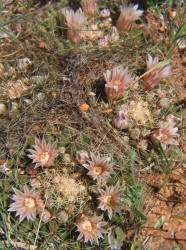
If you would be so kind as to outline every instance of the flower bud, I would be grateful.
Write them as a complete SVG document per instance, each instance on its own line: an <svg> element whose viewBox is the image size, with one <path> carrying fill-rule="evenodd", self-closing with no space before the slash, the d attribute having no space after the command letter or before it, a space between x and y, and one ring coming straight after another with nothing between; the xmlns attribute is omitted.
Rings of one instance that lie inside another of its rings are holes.
<svg viewBox="0 0 186 250"><path fill-rule="evenodd" d="M113 122L115 127L122 130L123 129L125 129L129 127L128 112L128 111L124 109L119 111L118 112L114 118L113 117Z"/></svg>
<svg viewBox="0 0 186 250"><path fill-rule="evenodd" d="M76 154L76 160L79 164L83 164L87 162L88 159L89 161L89 157L88 152L87 152L84 150L79 150L81 151L77 151Z"/></svg>

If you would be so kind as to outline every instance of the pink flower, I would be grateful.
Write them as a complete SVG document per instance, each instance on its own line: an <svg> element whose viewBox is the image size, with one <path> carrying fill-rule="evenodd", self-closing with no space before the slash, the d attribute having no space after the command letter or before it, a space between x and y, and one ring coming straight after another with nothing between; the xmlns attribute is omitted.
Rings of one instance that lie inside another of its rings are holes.
<svg viewBox="0 0 186 250"><path fill-rule="evenodd" d="M97 10L97 5L96 0L82 0L82 7L84 12L89 16L90 16L90 17L95 15Z"/></svg>
<svg viewBox="0 0 186 250"><path fill-rule="evenodd" d="M89 159L89 155L87 151L83 150L80 150L76 152L76 159L79 164L83 164L87 162Z"/></svg>
<svg viewBox="0 0 186 250"><path fill-rule="evenodd" d="M115 127L122 130L123 129L125 129L129 127L129 125L128 110L126 108L121 106L116 115L114 116L113 121Z"/></svg>
<svg viewBox="0 0 186 250"><path fill-rule="evenodd" d="M103 9L102 11L101 9L100 16L102 18L109 18L110 16L110 10L108 9Z"/></svg>
<svg viewBox="0 0 186 250"><path fill-rule="evenodd" d="M106 211L107 209L109 218L110 220L112 217L112 211L117 212L117 214L120 210L120 196L122 192L122 190L119 190L119 184L118 182L116 186L106 186L106 190L105 191L100 189L99 192L100 190L101 195L98 199L100 200L100 203L98 207L99 208L104 211Z"/></svg>
<svg viewBox="0 0 186 250"><path fill-rule="evenodd" d="M99 238L103 238L102 234L106 232L102 227L103 226L107 223L101 221L103 217L104 216L98 216L100 217L95 216L93 217L89 217L83 216L80 221L78 225L78 230L76 230L80 232L80 234L77 240L80 240L84 235L85 239L84 241L85 243L89 241L92 245L94 241L98 244L98 240Z"/></svg>
<svg viewBox="0 0 186 250"><path fill-rule="evenodd" d="M106 181L110 176L113 170L113 166L110 162L110 158L108 157L100 158L100 157L99 153L96 157L93 153L90 153L92 161L89 161L89 164L84 164L84 167L88 169L89 170L88 175L92 177L94 181L95 180L96 180L100 183L102 181Z"/></svg>
<svg viewBox="0 0 186 250"><path fill-rule="evenodd" d="M82 32L81 30L85 25L87 21L87 20L84 14L81 9L78 9L75 13L73 10L69 9L65 9L63 12L64 15L66 20L66 25L67 25L69 29L67 32L67 36L70 41L76 44L80 43L82 39Z"/></svg>
<svg viewBox="0 0 186 250"><path fill-rule="evenodd" d="M131 24L141 16L143 12L142 10L137 10L138 6L138 4L136 5L130 4L128 7L126 4L122 4L124 5L120 6L121 12L119 17L117 21L117 27L119 31L128 31L130 28Z"/></svg>
<svg viewBox="0 0 186 250"><path fill-rule="evenodd" d="M15 194L14 194L12 199L15 201L15 202L11 204L9 209L7 210L11 212L14 211L16 211L16 216L19 216L19 223L24 220L25 216L29 222L30 219L31 221L35 220L36 216L36 209L41 210L43 203L41 202L43 201L38 198L38 194L33 191L34 190L29 190L29 188L25 185L23 189L24 191L24 192L14 189Z"/></svg>
<svg viewBox="0 0 186 250"><path fill-rule="evenodd" d="M124 70L123 66L118 66L113 69L113 73L109 70L106 71L106 73L104 73L105 81L106 79L105 92L108 100L114 100L121 96L128 85L133 79L131 77L128 73L128 68L125 68Z"/></svg>
<svg viewBox="0 0 186 250"><path fill-rule="evenodd" d="M175 123L171 120L167 122L167 121L161 123L161 127L155 132L153 136L154 138L159 140L161 143L164 150L168 147L166 146L172 144L175 145L179 145L178 141L175 139L173 138L179 136L178 132L177 134L178 129L179 128L175 127Z"/></svg>
<svg viewBox="0 0 186 250"><path fill-rule="evenodd" d="M169 75L171 74L171 66L169 65L164 65L154 70L145 76L144 75L143 82L143 86L145 90L149 90L151 89L160 83L161 80L165 78ZM154 60L150 54L148 56L147 66L147 70L149 70L155 66L159 63L159 61L158 57L155 57Z"/></svg>
<svg viewBox="0 0 186 250"><path fill-rule="evenodd" d="M34 161L32 162L36 163L36 168L40 166L44 167L45 166L52 166L54 163L54 159L57 157L58 153L57 146L57 142L55 142L52 144L49 143L47 144L44 138L40 141L39 139L35 138L35 145L33 146L35 150L31 149L27 150L32 154L27 155Z"/></svg>
<svg viewBox="0 0 186 250"><path fill-rule="evenodd" d="M166 122L175 122L175 123L181 120L180 118L173 116L175 115L170 114L166 116L165 119Z"/></svg>

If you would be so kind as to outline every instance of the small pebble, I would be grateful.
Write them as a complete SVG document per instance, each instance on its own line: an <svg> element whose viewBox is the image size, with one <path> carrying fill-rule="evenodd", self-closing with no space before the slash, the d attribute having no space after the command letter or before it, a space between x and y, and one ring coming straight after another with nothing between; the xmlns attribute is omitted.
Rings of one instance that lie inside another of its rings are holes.
<svg viewBox="0 0 186 250"><path fill-rule="evenodd" d="M177 43L178 41L178 47L180 51L183 51L186 47L186 41L181 39L178 39Z"/></svg>
<svg viewBox="0 0 186 250"><path fill-rule="evenodd" d="M27 104L32 104L32 100L27 98L23 98L23 101Z"/></svg>
<svg viewBox="0 0 186 250"><path fill-rule="evenodd" d="M163 33L165 30L163 26L159 28L159 31Z"/></svg>
<svg viewBox="0 0 186 250"><path fill-rule="evenodd" d="M171 19L174 19L176 16L176 11L174 10L168 10L168 13Z"/></svg>
<svg viewBox="0 0 186 250"><path fill-rule="evenodd" d="M6 105L2 103L0 103L0 115L2 115L6 113L7 111Z"/></svg>
<svg viewBox="0 0 186 250"><path fill-rule="evenodd" d="M186 64L186 57L183 57L182 59L182 63L185 64Z"/></svg>
<svg viewBox="0 0 186 250"><path fill-rule="evenodd" d="M47 47L46 43L44 42L40 42L39 47L39 48L43 49Z"/></svg>
<svg viewBox="0 0 186 250"><path fill-rule="evenodd" d="M32 64L31 60L29 58L25 57L26 58L22 58L18 60L18 64L17 65L18 69L22 70L26 68L28 66Z"/></svg>
<svg viewBox="0 0 186 250"><path fill-rule="evenodd" d="M59 150L60 153L63 154L65 153L66 149L65 147L60 147Z"/></svg>
<svg viewBox="0 0 186 250"><path fill-rule="evenodd" d="M64 154L63 159L66 164L71 163L71 158L70 154Z"/></svg>

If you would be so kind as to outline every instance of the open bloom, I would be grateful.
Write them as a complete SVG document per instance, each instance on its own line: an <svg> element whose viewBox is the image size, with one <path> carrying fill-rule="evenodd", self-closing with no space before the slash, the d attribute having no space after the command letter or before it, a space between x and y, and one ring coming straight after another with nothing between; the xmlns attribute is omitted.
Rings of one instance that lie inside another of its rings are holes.
<svg viewBox="0 0 186 250"><path fill-rule="evenodd" d="M125 129L129 127L129 122L128 111L125 106L122 105L115 116L114 115L113 122L115 127L122 130L123 129Z"/></svg>
<svg viewBox="0 0 186 250"><path fill-rule="evenodd" d="M81 30L85 25L87 21L86 17L81 9L79 9L75 12L71 9L65 9L63 12L66 20L66 24L69 29L67 32L67 36L70 41L76 44L80 43L82 39L82 32Z"/></svg>
<svg viewBox="0 0 186 250"><path fill-rule="evenodd" d="M178 129L178 127L175 127L175 123L171 120L169 121L162 122L160 129L158 129L155 133L154 132L153 139L158 139L161 143L162 146L164 150L168 147L166 146L170 144L176 145L179 145L178 141L175 139L174 138L180 135L177 133Z"/></svg>
<svg viewBox="0 0 186 250"><path fill-rule="evenodd" d="M148 74L144 76L143 81L143 86L145 90L149 90L158 85L161 80L165 78L169 75L171 74L171 66L169 65L163 65L154 70ZM152 58L152 57L149 53L148 57L147 66L147 70L149 70L156 66L159 62L159 61L158 57Z"/></svg>
<svg viewBox="0 0 186 250"><path fill-rule="evenodd" d="M109 177L110 175L113 170L113 166L110 162L110 157L108 157L100 158L100 157L99 153L96 157L93 153L90 153L92 161L89 161L89 164L84 164L84 168L85 167L89 170L88 175L92 177L93 179L99 181L97 182L106 181Z"/></svg>
<svg viewBox="0 0 186 250"><path fill-rule="evenodd" d="M99 238L103 238L102 233L103 233L107 232L102 228L106 223L101 221L103 217L104 216L99 216L89 217L83 216L80 221L78 225L78 230L80 233L77 240L80 240L84 235L85 239L84 241L86 242L90 241L91 244L93 244L94 240L98 245L98 240Z"/></svg>
<svg viewBox="0 0 186 250"><path fill-rule="evenodd" d="M106 211L107 209L109 218L110 220L112 217L112 213L113 211L118 212L120 211L120 196L122 192L122 190L119 190L119 184L118 182L116 186L106 186L106 187L105 191L101 189L99 190L101 194L102 195L98 198L100 201L100 203L98 207L99 208L104 211Z"/></svg>
<svg viewBox="0 0 186 250"><path fill-rule="evenodd" d="M97 10L97 5L96 0L82 0L82 7L84 12L89 16L90 16L90 17L95 15Z"/></svg>
<svg viewBox="0 0 186 250"><path fill-rule="evenodd" d="M175 115L170 114L166 116L165 119L166 122L175 122L175 123L181 120L180 118L173 116Z"/></svg>
<svg viewBox="0 0 186 250"><path fill-rule="evenodd" d="M24 192L14 189L15 194L14 194L12 199L15 201L15 202L11 204L9 209L7 210L10 211L16 211L16 216L19 216L19 223L24 220L25 216L29 222L30 219L31 221L35 220L36 216L36 211L37 209L40 210L42 209L43 204L42 200L39 199L38 194L33 191L34 190L29 190L29 188L25 185L23 189L24 191Z"/></svg>
<svg viewBox="0 0 186 250"><path fill-rule="evenodd" d="M138 4L135 5L131 4L128 6L125 4L124 4L120 6L121 12L119 17L117 21L117 27L119 31L128 31L130 28L131 24L141 16L143 12L143 10L137 10L138 8Z"/></svg>
<svg viewBox="0 0 186 250"><path fill-rule="evenodd" d="M35 168L36 167L43 166L41 167L47 166L51 166L54 164L54 160L57 156L58 154L57 145L57 141L52 144L49 143L47 144L44 138L40 141L40 140L36 138L35 141L35 145L33 146L35 150L31 149L27 150L32 154L27 155L34 161L32 162L36 163L36 164Z"/></svg>
<svg viewBox="0 0 186 250"><path fill-rule="evenodd" d="M121 66L115 67L112 72L109 70L106 71L106 73L104 73L105 81L106 79L105 92L108 100L112 100L116 99L122 95L125 89L128 85L133 79L131 77L128 73L128 68L126 68L124 69L122 65Z"/></svg>

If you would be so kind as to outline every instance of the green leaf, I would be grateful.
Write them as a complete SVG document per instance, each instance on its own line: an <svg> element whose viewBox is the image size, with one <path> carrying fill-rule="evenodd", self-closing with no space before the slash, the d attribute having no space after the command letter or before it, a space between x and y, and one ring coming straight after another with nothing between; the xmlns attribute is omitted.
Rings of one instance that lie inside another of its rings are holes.
<svg viewBox="0 0 186 250"><path fill-rule="evenodd" d="M121 217L117 214L115 213L112 217L112 222L119 223L121 222Z"/></svg>
<svg viewBox="0 0 186 250"><path fill-rule="evenodd" d="M49 228L51 233L54 233L58 231L58 228L59 226L56 221L53 221L49 223Z"/></svg>
<svg viewBox="0 0 186 250"><path fill-rule="evenodd" d="M128 154L130 160L135 161L137 158L137 154L135 150L131 149L129 152L129 156Z"/></svg>
<svg viewBox="0 0 186 250"><path fill-rule="evenodd" d="M161 155L162 155L162 158L166 160L167 164L168 162L168 160L166 156L165 151L164 151L160 141L158 141L159 146Z"/></svg>
<svg viewBox="0 0 186 250"><path fill-rule="evenodd" d="M119 227L115 227L117 228L112 228L108 235L108 241L110 245L110 248L113 249L121 249L121 248L123 244L123 242L126 236L122 229Z"/></svg>
<svg viewBox="0 0 186 250"><path fill-rule="evenodd" d="M172 250L179 250L178 246L174 246L173 245Z"/></svg>
<svg viewBox="0 0 186 250"><path fill-rule="evenodd" d="M65 241L67 238L69 234L67 232L63 232L65 233L60 234L60 237L62 241Z"/></svg>
<svg viewBox="0 0 186 250"><path fill-rule="evenodd" d="M134 210L135 217L136 216L140 219L145 222L147 221L147 217L136 208Z"/></svg>
<svg viewBox="0 0 186 250"><path fill-rule="evenodd" d="M177 31L174 39L173 42L180 38L182 35L184 31L185 33L186 27L186 22L185 22L179 27L178 31Z"/></svg>
<svg viewBox="0 0 186 250"><path fill-rule="evenodd" d="M158 218L157 222L155 223L154 228L157 228L162 226L166 219L165 216L160 216L162 217Z"/></svg>
<svg viewBox="0 0 186 250"><path fill-rule="evenodd" d="M117 240L122 243L125 237L125 235L123 231L120 227L117 227L115 230L115 232L117 236Z"/></svg>

